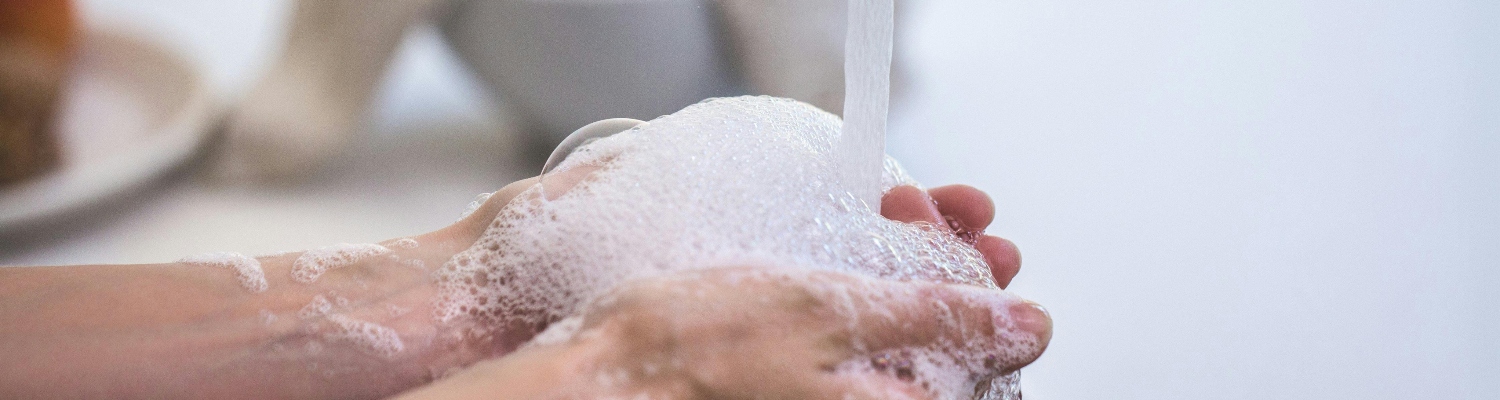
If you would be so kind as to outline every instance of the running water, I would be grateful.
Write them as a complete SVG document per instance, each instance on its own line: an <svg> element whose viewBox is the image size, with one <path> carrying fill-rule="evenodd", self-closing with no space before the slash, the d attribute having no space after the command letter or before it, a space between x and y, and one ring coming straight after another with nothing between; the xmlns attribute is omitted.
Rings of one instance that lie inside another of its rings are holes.
<svg viewBox="0 0 1500 400"><path fill-rule="evenodd" d="M848 24L845 46L845 99L843 109L844 118L836 152L840 165L838 170L841 179L852 194L878 211L881 194L880 182L885 154L884 146L890 90L890 73L892 57L894 14L894 0L848 0Z"/></svg>

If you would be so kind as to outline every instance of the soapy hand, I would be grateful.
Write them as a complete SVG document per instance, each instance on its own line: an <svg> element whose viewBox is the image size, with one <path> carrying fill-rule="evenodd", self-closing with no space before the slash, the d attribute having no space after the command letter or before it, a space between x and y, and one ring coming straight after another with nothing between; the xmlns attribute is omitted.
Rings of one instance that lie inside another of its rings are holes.
<svg viewBox="0 0 1500 400"><path fill-rule="evenodd" d="M1005 288L1018 273L1020 266L1020 255L1014 244L1000 237L984 235L984 231L994 219L994 204L984 192L966 185L950 185L927 190L909 186L898 186L887 192L882 200L881 214L892 220L916 224L929 224L963 237L982 254L999 286ZM600 166L581 166L512 183L495 192L477 209L454 225L442 231L449 238L447 248L466 248L484 234L501 210L535 185L542 184L549 199L556 199L580 183L591 178ZM531 327L509 327L501 337L495 338L497 342L480 346L494 349L490 354L503 354L529 339L538 330Z"/></svg>
<svg viewBox="0 0 1500 400"><path fill-rule="evenodd" d="M1019 251L1013 243L997 236L985 235L984 231L994 219L995 212L993 202L984 192L967 185L948 185L925 191L911 186L899 186L892 189L882 197L881 214L890 219L903 222L932 224L961 237L983 254L997 284L1002 288L1006 288L1019 271L1021 262Z"/></svg>
<svg viewBox="0 0 1500 400"><path fill-rule="evenodd" d="M490 358L507 355L531 339L540 331L539 327L521 324L494 328L484 335L457 334L453 328L433 325L431 301L435 288L422 282L426 270L392 266L386 256L333 271L316 283L321 287L337 287L348 296L371 292L370 300L352 299L356 310L348 311L350 315L394 328L407 342L440 344L435 346L412 346L397 358L413 365L401 370L415 372L414 380L431 379L448 371ZM882 199L882 215L896 221L918 224L931 224L960 235L968 235L989 264L998 284L1004 288L1015 276L1020 266L1020 256L1015 246L1005 239L982 234L994 217L994 206L989 197L980 190L964 185L951 185L925 191L911 186L901 186L889 191ZM554 198L561 196L580 183L590 179L600 166L582 166L515 182L496 191L476 210L449 227L413 238L422 245L414 249L395 251L403 259L422 259L429 268L439 265L453 254L474 244L505 206L537 184L545 184L547 197ZM360 291L348 286L361 277L372 287ZM384 317L386 309L393 305L410 312ZM456 341L444 340L445 336L462 338ZM735 289L740 293L754 293L743 289ZM273 276L283 275L278 272L269 272Z"/></svg>
<svg viewBox="0 0 1500 400"><path fill-rule="evenodd" d="M476 366L412 395L442 397L472 395L523 398L534 395L584 397L644 394L653 397L681 398L766 395L790 398L893 397L926 397L936 392L973 391L976 383L1027 364L1041 353L1050 334L1050 320L1038 308L1002 293L973 287L927 283L901 283L830 272L770 270L763 267L692 272L627 284L591 308L581 322L584 333L569 342L537 345ZM993 203L981 190L956 184L925 191L908 185L892 189L882 200L882 215L895 221L932 225L961 237L981 251L999 285L1006 286L1019 270L1019 254L1009 241L982 233L994 218ZM467 237L479 237L500 210L539 182L536 177L504 187L458 225ZM592 176L599 167L583 166L542 177L548 198L556 198ZM532 338L536 328L520 326L504 328L492 347L502 354ZM946 357L950 366L965 365L968 371L924 374L918 366ZM963 382L924 380L936 376L970 376ZM578 392L555 393L561 387ZM579 327L566 325L553 331ZM542 392L513 392L522 389Z"/></svg>
<svg viewBox="0 0 1500 400"><path fill-rule="evenodd" d="M626 284L588 309L571 339L528 347L504 358L482 362L457 375L405 395L403 399L528 398L648 398L677 399L750 398L819 399L955 398L971 396L985 380L1027 365L1042 353L1051 335L1050 318L1037 306L1000 292L959 285L881 280L840 273L762 268L726 268L683 273ZM966 380L943 379L952 376L968 376Z"/></svg>

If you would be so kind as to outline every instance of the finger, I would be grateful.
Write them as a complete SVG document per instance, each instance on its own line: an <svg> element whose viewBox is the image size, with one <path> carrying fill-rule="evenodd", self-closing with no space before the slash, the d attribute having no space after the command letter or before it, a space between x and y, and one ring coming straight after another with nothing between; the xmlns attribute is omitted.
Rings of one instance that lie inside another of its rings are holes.
<svg viewBox="0 0 1500 400"><path fill-rule="evenodd" d="M834 373L794 370L784 365L778 365L778 369L786 372L775 377L752 377L730 387L721 387L710 384L699 386L711 389L700 391L707 398L752 398L791 399L822 400L895 400L908 399L913 400L929 398L921 390L910 383L892 377L869 373ZM686 397L649 397L654 398L690 398ZM745 374L736 374L743 378Z"/></svg>
<svg viewBox="0 0 1500 400"><path fill-rule="evenodd" d="M995 215L994 204L990 197L979 189L965 185L950 185L931 189L927 192L936 203L936 208L942 215L952 217L971 230L981 232L991 224Z"/></svg>
<svg viewBox="0 0 1500 400"><path fill-rule="evenodd" d="M996 282L1002 289L1006 288L1018 273L1021 266L1021 256L1017 247L1007 239L986 235L980 237L974 247L982 254L992 273Z"/></svg>
<svg viewBox="0 0 1500 400"><path fill-rule="evenodd" d="M1051 319L1039 306L1003 292L969 286L928 283L911 283L866 279L865 283L854 286L844 296L850 299L855 311L853 337L868 351L947 346L954 356L987 358L985 364L997 372L1017 369L1038 357L1051 337Z"/></svg>
<svg viewBox="0 0 1500 400"><path fill-rule="evenodd" d="M823 399L894 400L911 400L924 399L929 397L921 390L910 382L901 380L888 375L864 373L840 374L824 375L828 383L823 384L820 392L816 398Z"/></svg>
<svg viewBox="0 0 1500 400"><path fill-rule="evenodd" d="M932 198L924 191L912 186L898 186L885 193L881 200L881 215L894 221L911 223L924 222L940 226L946 226Z"/></svg>
<svg viewBox="0 0 1500 400"><path fill-rule="evenodd" d="M867 371L849 371L813 370L802 368L803 364L797 360L795 355L784 354L763 359L748 358L743 362L726 365L724 369L710 376L695 370L694 378L695 386L701 388L698 398L749 398L827 400L855 400L923 399L928 397L908 381ZM767 350L774 354L777 350Z"/></svg>

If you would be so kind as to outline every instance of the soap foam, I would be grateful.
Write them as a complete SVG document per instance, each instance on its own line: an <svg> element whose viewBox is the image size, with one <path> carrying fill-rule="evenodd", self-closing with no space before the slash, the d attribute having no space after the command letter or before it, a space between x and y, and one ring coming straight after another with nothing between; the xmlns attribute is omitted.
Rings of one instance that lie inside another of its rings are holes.
<svg viewBox="0 0 1500 400"><path fill-rule="evenodd" d="M1019 400L1019 373L1013 373L1003 376L983 375L994 372L998 367L1015 365L1028 361L1044 343L1037 337L1027 332L1006 313L980 316L979 322L956 312L940 313L949 332L964 332L959 336L966 340L952 340L941 338L925 345L884 350L871 360L854 359L844 362L836 368L853 376L887 375L912 382L916 386L928 389L936 398L967 398ZM1015 304L1014 299L1005 299L999 304L988 304L997 301L983 289L975 287L960 287L958 304L968 303L982 309L1007 310L1009 306ZM866 301L878 301L893 294L883 294L875 289L849 295L866 297ZM945 306L939 306L942 310L953 311Z"/></svg>
<svg viewBox="0 0 1500 400"><path fill-rule="evenodd" d="M392 241L389 247L397 249L413 249L418 247L419 243L415 239L411 238L403 238Z"/></svg>
<svg viewBox="0 0 1500 400"><path fill-rule="evenodd" d="M297 316L302 319L309 319L322 316L327 314L333 309L333 304L322 295L315 295L312 300L298 311Z"/></svg>
<svg viewBox="0 0 1500 400"><path fill-rule="evenodd" d="M241 286L254 293L265 292L269 287L259 260L238 253L230 252L213 252L186 257L177 261L181 263L210 266L232 270Z"/></svg>
<svg viewBox="0 0 1500 400"><path fill-rule="evenodd" d="M268 310L263 309L259 311L259 319L263 326L264 325L269 326L276 322L278 316L274 313Z"/></svg>
<svg viewBox="0 0 1500 400"><path fill-rule="evenodd" d="M294 261L291 272L295 281L303 283L312 283L323 274L330 270L345 267L351 265L369 257L387 254L392 250L377 244L353 244L343 243L306 251ZM411 241L414 246L415 241Z"/></svg>
<svg viewBox="0 0 1500 400"><path fill-rule="evenodd" d="M981 254L951 234L929 225L900 223L880 217L869 202L856 198L838 177L839 118L798 101L768 97L740 97L707 100L639 127L582 146L558 167L558 172L582 165L603 165L594 176L552 201L540 196L540 184L529 189L503 208L475 245L453 257L434 274L440 287L435 316L441 321L478 330L521 321L537 327L578 314L582 308L622 282L695 269L756 265L836 271L893 280L961 283L998 291ZM977 354L1034 352L1036 343L1010 342L1003 349L974 353L974 343L950 343L934 349L911 349L931 359L913 372L946 398L967 397L988 378L975 375ZM882 191L901 184L914 184L893 160L886 157Z"/></svg>
<svg viewBox="0 0 1500 400"><path fill-rule="evenodd" d="M353 318L340 314L329 314L325 320L333 324L334 330L323 335L325 339L344 342L353 344L358 348L368 353L385 357L393 357L405 349L404 343L394 329L378 324Z"/></svg>

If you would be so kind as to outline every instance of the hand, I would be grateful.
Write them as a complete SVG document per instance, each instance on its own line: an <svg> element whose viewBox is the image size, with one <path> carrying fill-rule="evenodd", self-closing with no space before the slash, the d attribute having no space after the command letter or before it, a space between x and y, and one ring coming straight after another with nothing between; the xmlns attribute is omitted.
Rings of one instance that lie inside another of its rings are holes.
<svg viewBox="0 0 1500 400"><path fill-rule="evenodd" d="M751 398L796 399L951 398L973 393L975 384L1024 366L1039 356L1052 336L1050 318L1039 307L1000 292L959 285L886 281L839 273L757 268L733 268L690 272L625 285L590 308L569 340L525 348L504 358L482 362L453 377L404 395L403 399L526 398L655 398L678 399ZM958 369L940 372L921 361L950 360Z"/></svg>
<svg viewBox="0 0 1500 400"><path fill-rule="evenodd" d="M189 263L0 269L0 291L9 294L0 307L0 351L14 368L0 368L0 391L13 397L68 396L92 393L121 397L278 397L383 396L420 385L449 370L508 353L534 336L531 327L500 330L505 334L475 339L433 323L431 301L436 290L427 272L473 244L501 208L538 180L534 178L511 184L494 195L479 211L447 228L410 238L421 245L408 249L398 239L382 243L391 253L366 257L327 271L309 283L291 278L299 253L259 257L269 289L258 293L241 286L232 269ZM946 187L925 193L914 188L898 188L886 196L882 211L887 217L916 224L948 220L956 232L974 232L988 224L994 209L982 192L966 187ZM976 241L1002 285L1013 277L1020 257L1004 239L982 236ZM548 194L560 194L587 177L594 169L581 167L547 176ZM374 342L347 335L354 331L374 332ZM311 307L319 297L331 303L326 313ZM403 342L394 353L385 339L393 335ZM985 241L1003 244L986 251Z"/></svg>
<svg viewBox="0 0 1500 400"><path fill-rule="evenodd" d="M934 188L926 191L910 186L901 186L893 188L882 197L881 214L890 219L903 222L932 224L953 233L972 245L984 256L998 285L1005 289L1020 270L1021 258L1016 246L1008 240L995 236L983 234L995 217L994 203L984 192L967 185L950 185Z"/></svg>
<svg viewBox="0 0 1500 400"><path fill-rule="evenodd" d="M1014 245L1002 238L982 234L994 217L994 207L989 197L977 189L962 185L951 185L926 191L910 186L902 186L889 191L882 200L882 215L901 222L933 224L958 235L977 247L990 265L996 281L1004 288L1014 277L1020 268L1020 256ZM453 359L448 366L460 366L482 359L506 354L533 337L536 327L526 324L498 329L500 335L473 337L460 352L448 351L448 357ZM447 230L460 239L449 241L472 243L489 227L496 214L519 195L538 183L539 178L532 178L508 185L495 193L476 211ZM588 179L599 167L582 166L545 176L549 197L560 196L579 183Z"/></svg>

